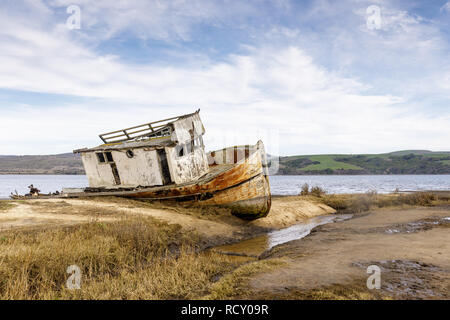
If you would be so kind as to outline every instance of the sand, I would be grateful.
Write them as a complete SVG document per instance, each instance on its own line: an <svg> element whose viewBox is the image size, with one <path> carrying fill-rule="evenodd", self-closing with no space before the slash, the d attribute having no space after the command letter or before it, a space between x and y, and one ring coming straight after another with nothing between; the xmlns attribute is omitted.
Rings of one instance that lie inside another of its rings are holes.
<svg viewBox="0 0 450 320"><path fill-rule="evenodd" d="M93 221L111 221L115 219L120 219L122 215L148 215L168 223L180 224L185 230L194 230L204 237L211 239L217 238L222 239L226 242L247 238L270 229L278 229L292 225L311 217L335 212L335 210L322 204L317 204L303 200L299 200L295 197L275 198L270 212L267 217L253 221L245 221L228 214L221 216L202 216L195 213L190 213L188 209L181 211L167 207L161 209L144 206L137 201L115 198L113 202L109 199L38 199L18 201L13 202L15 206L5 211L0 213L0 231L9 229L28 228L38 228L48 226L71 225Z"/></svg>

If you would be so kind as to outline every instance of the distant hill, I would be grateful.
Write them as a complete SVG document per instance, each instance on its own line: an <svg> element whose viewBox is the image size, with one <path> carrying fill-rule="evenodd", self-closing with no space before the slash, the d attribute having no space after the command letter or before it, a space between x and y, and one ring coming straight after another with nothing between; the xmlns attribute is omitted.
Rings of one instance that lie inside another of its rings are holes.
<svg viewBox="0 0 450 320"><path fill-rule="evenodd" d="M450 152L445 151L441 152L435 152L424 150L406 150L382 154L355 154L351 155L345 154L323 155L309 155L280 157L280 164L279 175L308 175L349 174L450 174Z"/></svg>
<svg viewBox="0 0 450 320"><path fill-rule="evenodd" d="M386 154L389 155L401 156L409 154L420 155L428 155L435 154L439 155L446 154L450 155L450 151L441 151L435 152L427 150L402 150L404 151L399 151L388 153Z"/></svg>
<svg viewBox="0 0 450 320"><path fill-rule="evenodd" d="M345 175L354 174L450 174L450 152L446 151L440 152L435 152L424 150L407 150L381 154L352 154L304 155L280 157L280 164L279 175L316 175L339 174ZM81 159L78 154L67 153L55 155L0 156L0 174L85 174Z"/></svg>
<svg viewBox="0 0 450 320"><path fill-rule="evenodd" d="M0 156L0 174L84 174L84 169L82 163L81 158L78 154L68 153L63 154L53 155L36 155L14 156L10 155L6 156Z"/></svg>

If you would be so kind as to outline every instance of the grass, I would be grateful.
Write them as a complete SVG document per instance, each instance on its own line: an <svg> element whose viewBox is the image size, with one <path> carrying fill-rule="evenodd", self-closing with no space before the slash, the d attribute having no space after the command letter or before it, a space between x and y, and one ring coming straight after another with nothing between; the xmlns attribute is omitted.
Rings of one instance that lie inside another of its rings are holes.
<svg viewBox="0 0 450 320"><path fill-rule="evenodd" d="M312 164L307 166L303 168L301 168L302 171L319 170L331 169L332 170L344 169L357 170L362 170L362 168L358 166L338 161L334 160L335 156L333 155L318 155L314 156L310 156L308 158L312 161L316 161L321 163L317 164Z"/></svg>
<svg viewBox="0 0 450 320"><path fill-rule="evenodd" d="M364 194L323 194L319 196L309 195L309 200L319 202L327 205L335 209L340 213L358 213L367 211L371 209L388 207L411 206L432 206L450 204L450 197L447 195L441 195L428 192L418 192L407 194L379 194L375 191L371 191Z"/></svg>
<svg viewBox="0 0 450 320"><path fill-rule="evenodd" d="M363 194L327 194L325 190L318 186L314 186L310 187L308 184L304 184L301 188L299 195L305 199L313 202L317 202L325 204L335 209L340 213L359 213L375 208L406 206L430 206L450 204L450 193L417 192L405 194L400 193L384 194L378 194L376 190L369 191Z"/></svg>
<svg viewBox="0 0 450 320"><path fill-rule="evenodd" d="M202 297L210 292L215 278L233 270L240 264L230 257L210 252L200 252L200 239L196 233L183 231L179 225L170 225L149 217L139 217L129 216L118 221L103 223L93 222L72 227L35 231L9 231L0 234L0 299L193 299ZM78 265L82 271L81 290L70 290L66 288L66 282L69 276L66 272L69 265Z"/></svg>
<svg viewBox="0 0 450 320"><path fill-rule="evenodd" d="M371 174L442 174L450 172L450 153L434 153L417 150L408 150L404 151L382 154L334 154L316 155L294 156L281 157L279 174L286 174L290 175L295 174Z"/></svg>
<svg viewBox="0 0 450 320"><path fill-rule="evenodd" d="M15 204L13 202L9 201L0 201L0 212L3 212L8 210L15 206Z"/></svg>

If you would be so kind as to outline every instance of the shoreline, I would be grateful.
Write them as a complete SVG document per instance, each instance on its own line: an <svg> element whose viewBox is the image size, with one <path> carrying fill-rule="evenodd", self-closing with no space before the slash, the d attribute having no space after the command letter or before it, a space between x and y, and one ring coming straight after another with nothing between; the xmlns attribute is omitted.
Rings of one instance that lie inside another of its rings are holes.
<svg viewBox="0 0 450 320"><path fill-rule="evenodd" d="M450 195L450 189L447 190L438 189L434 190L401 190L393 192L385 192L387 193L377 191L376 194L383 195L396 195L403 194L426 193L431 193L439 195ZM353 193L326 193L326 195L331 196L355 196L367 194L369 192L355 192ZM273 199L281 199L291 197L296 197L300 194L271 194ZM0 201L16 201L39 200L43 199L18 199L14 200L8 197L0 197ZM57 198L61 200L66 200L63 198Z"/></svg>

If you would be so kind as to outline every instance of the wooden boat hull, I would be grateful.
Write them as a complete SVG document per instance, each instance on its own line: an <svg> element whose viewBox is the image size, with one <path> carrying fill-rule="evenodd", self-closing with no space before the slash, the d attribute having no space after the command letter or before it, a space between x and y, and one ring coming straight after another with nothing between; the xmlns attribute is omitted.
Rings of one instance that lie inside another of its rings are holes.
<svg viewBox="0 0 450 320"><path fill-rule="evenodd" d="M266 192L269 188L268 176L260 175L252 179L230 189L219 192L212 198L204 202L208 204L220 205L231 209L232 214L244 219L255 219L263 217L269 213L271 205L271 199L270 192Z"/></svg>
<svg viewBox="0 0 450 320"><path fill-rule="evenodd" d="M220 206L230 208L232 214L244 219L255 219L263 217L269 213L271 205L271 197L267 166L266 154L263 143L259 141L255 146L243 146L227 148L213 152L208 155L210 162L210 170L206 175L195 181L179 185L170 185L155 187L143 187L131 189L100 189L86 188L84 192L64 193L58 197L78 198L83 197L116 196L135 199L156 200L172 200L187 202L208 206Z"/></svg>

